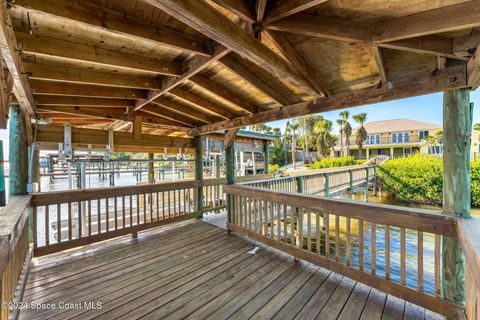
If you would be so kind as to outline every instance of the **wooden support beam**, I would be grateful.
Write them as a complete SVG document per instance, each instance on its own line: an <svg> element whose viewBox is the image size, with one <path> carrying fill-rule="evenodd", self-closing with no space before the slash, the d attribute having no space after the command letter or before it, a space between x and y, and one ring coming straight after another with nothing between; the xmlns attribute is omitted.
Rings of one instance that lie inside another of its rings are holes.
<svg viewBox="0 0 480 320"><path fill-rule="evenodd" d="M137 140L143 139L142 138L142 120L143 122L142 115L139 113L135 113L134 118L132 132L133 130L133 138Z"/></svg>
<svg viewBox="0 0 480 320"><path fill-rule="evenodd" d="M175 110L171 110L152 103L152 104L143 107L141 110L143 112L158 116L169 120L178 122L186 126L192 127L197 126L204 123L203 122L197 121L191 118L192 117L187 117L180 113L175 112Z"/></svg>
<svg viewBox="0 0 480 320"><path fill-rule="evenodd" d="M462 218L469 218L471 207L471 194L470 157L473 111L470 101L469 88L449 91L444 91L443 120L443 203L443 210L445 214ZM442 298L462 306L465 302L465 258L457 238L451 237L442 237Z"/></svg>
<svg viewBox="0 0 480 320"><path fill-rule="evenodd" d="M35 96L35 101L38 106L42 105L53 106L79 106L102 107L134 107L134 101L125 99L98 98L86 97L57 96L51 96L41 95L39 96Z"/></svg>
<svg viewBox="0 0 480 320"><path fill-rule="evenodd" d="M0 129L5 129L7 128L9 108L10 108L10 101L12 93L13 81L8 70L3 70L3 62L0 58Z"/></svg>
<svg viewBox="0 0 480 320"><path fill-rule="evenodd" d="M181 77L177 78L172 78L164 79L160 86L155 90L149 92L146 99L139 100L136 103L135 111L139 109L156 99L160 97L167 92L175 88L180 85L193 76L199 73L210 66L217 61L232 51L222 46L217 46L212 56L211 57L195 56L185 62L183 68L185 70Z"/></svg>
<svg viewBox="0 0 480 320"><path fill-rule="evenodd" d="M195 136L194 139L194 150L195 172L195 180L199 181L203 181L203 160L204 142L204 138L201 136ZM199 187L195 189L196 197L195 201L196 205L196 210L201 212L203 210L204 206L203 187Z"/></svg>
<svg viewBox="0 0 480 320"><path fill-rule="evenodd" d="M33 100L33 96L29 86L17 47L17 43L10 19L7 11L6 2L2 1L0 5L0 52L5 63L13 79L13 91L23 110L31 115L33 115L35 111L35 104ZM31 131L31 124L27 124L27 130Z"/></svg>
<svg viewBox="0 0 480 320"><path fill-rule="evenodd" d="M243 127L249 125L307 115L322 112L393 100L453 89L463 88L467 86L466 66L457 66L448 68L434 75L430 74L400 81L392 82L391 86L384 86L381 88L372 88L334 95L331 96L327 99L318 99L314 101L300 103L273 110L265 111L249 116L243 116L230 120L208 125L192 130L191 135L205 134L217 131Z"/></svg>
<svg viewBox="0 0 480 320"><path fill-rule="evenodd" d="M237 127L236 129L232 129L228 130L225 132L224 141L224 148L227 148L233 145L235 141L235 138L239 130Z"/></svg>
<svg viewBox="0 0 480 320"><path fill-rule="evenodd" d="M114 142L116 147L128 147L161 148L182 148L193 149L193 138L170 137L155 135L143 134L141 140L134 139L132 133L128 132L114 132ZM103 147L108 144L108 130L103 130L72 128L72 143L77 144L86 144L99 145ZM63 143L63 127L39 125L37 131L37 142L41 144L57 143Z"/></svg>
<svg viewBox="0 0 480 320"><path fill-rule="evenodd" d="M202 112L196 108L183 104L164 98L158 98L151 103L157 104L165 108L179 113L183 116L190 117L196 120L206 123L211 123L223 120L223 117L213 116Z"/></svg>
<svg viewBox="0 0 480 320"><path fill-rule="evenodd" d="M384 63L383 54L382 56L381 48L373 46L372 49L373 55L379 72L379 76L382 84L386 84L388 80L386 70Z"/></svg>
<svg viewBox="0 0 480 320"><path fill-rule="evenodd" d="M130 99L134 100L145 99L147 94L146 90L125 88L117 88L94 85L89 85L65 83L57 82L43 81L31 79L29 82L31 88L35 96L42 95L67 96L92 97L101 98Z"/></svg>
<svg viewBox="0 0 480 320"><path fill-rule="evenodd" d="M260 22L263 21L265 13L266 6L267 4L267 0L256 0L256 4L255 8L256 14L256 22Z"/></svg>
<svg viewBox="0 0 480 320"><path fill-rule="evenodd" d="M271 42L275 47L292 65L317 91L318 92L317 97L326 96L330 94L327 88L312 70L308 65L303 58L297 51L293 46L285 37L282 33L270 30L265 30L262 34L268 37Z"/></svg>
<svg viewBox="0 0 480 320"><path fill-rule="evenodd" d="M24 53L34 54L41 57L44 56L54 60L74 62L88 62L96 65L113 67L119 69L139 71L170 76L181 76L181 65L177 63L169 62L156 59L127 54L103 49L96 46L91 46L68 41L60 40L49 37L28 34L17 32L16 35L17 42Z"/></svg>
<svg viewBox="0 0 480 320"><path fill-rule="evenodd" d="M217 84L209 79L208 79L201 75L198 74L190 78L190 81L206 90L220 98L221 98L234 104L238 107L250 113L254 113L258 112L258 108L246 102L241 98L240 98L222 86Z"/></svg>
<svg viewBox="0 0 480 320"><path fill-rule="evenodd" d="M57 66L37 64L33 63L24 63L25 69L28 73L30 79L57 81L73 83L100 85L115 87L146 89L157 89L161 87L162 81L158 79L152 78L134 76L130 76L111 73L105 73L92 71L81 69Z"/></svg>
<svg viewBox="0 0 480 320"><path fill-rule="evenodd" d="M258 75L252 72L237 59L230 55L223 58L219 61L222 65L241 78L247 82L280 105L288 105L289 101L284 97L274 88L269 84L265 82L258 78Z"/></svg>
<svg viewBox="0 0 480 320"><path fill-rule="evenodd" d="M386 42L429 35L449 32L459 30L480 27L480 5L478 1L469 1L461 4L447 6L433 10L425 11L410 15L391 19L379 22L373 24L373 41L378 42Z"/></svg>
<svg viewBox="0 0 480 320"><path fill-rule="evenodd" d="M364 44L397 50L445 56L456 59L465 60L465 57L455 56L453 49L453 41L449 38L438 36L427 36L419 38L402 40L389 42L378 42L372 40L372 28L370 24L348 21L327 17L301 13L265 26L267 29L297 34L350 43Z"/></svg>
<svg viewBox="0 0 480 320"><path fill-rule="evenodd" d="M227 184L232 185L230 184L235 184L235 175L236 171L235 164L235 142L234 144L236 134L238 133L238 129L229 129L225 134L224 146L225 152L225 156L226 176ZM227 195L227 222L230 223L232 222L233 210L233 198L231 195Z"/></svg>
<svg viewBox="0 0 480 320"><path fill-rule="evenodd" d="M140 44L149 43L161 47L166 47L204 56L209 56L210 52L207 41L191 35L156 25L147 24L132 17L85 1L58 0L52 1L18 0L9 10L15 23L15 29L22 30L22 25L26 32L38 29L46 30L49 25L62 26L65 33L72 32L81 32L85 31L97 34L99 40L106 37L116 37L119 43L134 39ZM101 45L101 41L96 44Z"/></svg>
<svg viewBox="0 0 480 320"><path fill-rule="evenodd" d="M27 194L28 172L28 143L26 133L27 128L25 124L25 121L22 110L17 106L13 106L10 108L9 119L9 164L10 165L9 172L10 176L9 181L9 196L10 198L15 195L23 195ZM63 133L61 137L63 138Z"/></svg>
<svg viewBox="0 0 480 320"><path fill-rule="evenodd" d="M146 1L166 12L232 50L273 74L284 79L303 90L309 94L314 94L315 90L310 85L305 83L304 79L295 72L289 64L279 57L267 47L256 39L255 37L247 32L209 5L199 1L177 0L148 0Z"/></svg>
<svg viewBox="0 0 480 320"><path fill-rule="evenodd" d="M199 108L204 110L214 115L227 119L234 118L235 114L222 107L215 104L209 101L195 95L187 91L177 87L169 91L169 93L175 96L180 99L196 106Z"/></svg>
<svg viewBox="0 0 480 320"><path fill-rule="evenodd" d="M318 5L326 1L327 0L282 0L276 2L275 6L270 9L266 14L265 23L269 23L277 21L298 13Z"/></svg>
<svg viewBox="0 0 480 320"><path fill-rule="evenodd" d="M250 5L249 1L237 0L212 0L213 2L235 14L240 18L245 21L249 23L255 23L256 21L253 13L255 9Z"/></svg>
<svg viewBox="0 0 480 320"><path fill-rule="evenodd" d="M480 44L479 44L476 49L475 54L472 56L467 65L468 82L468 86L470 86L472 90L476 90L479 87L480 83Z"/></svg>

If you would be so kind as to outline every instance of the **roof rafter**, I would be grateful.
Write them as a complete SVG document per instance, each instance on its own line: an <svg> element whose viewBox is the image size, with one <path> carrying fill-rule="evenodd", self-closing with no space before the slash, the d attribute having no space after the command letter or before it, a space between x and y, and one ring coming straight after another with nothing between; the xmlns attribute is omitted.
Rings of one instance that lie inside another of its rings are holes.
<svg viewBox="0 0 480 320"><path fill-rule="evenodd" d="M208 43L196 37L159 26L153 26L148 24L142 23L135 19L124 14L117 12L83 1L58 0L52 1L19 0L9 9L13 16L20 17L28 12L30 22L35 23L35 18L48 14L48 19L64 19L73 20L77 25L79 21L90 28L94 27L97 33L105 32L110 34L114 33L119 36L134 38L144 41L153 42L160 46L165 46L192 53L207 56L211 55L208 47Z"/></svg>
<svg viewBox="0 0 480 320"><path fill-rule="evenodd" d="M157 7L206 35L266 70L281 77L309 94L316 95L316 90L312 88L310 84L297 74L289 64L279 57L261 42L209 5L206 5L200 1L176 0L146 0L151 4Z"/></svg>
<svg viewBox="0 0 480 320"><path fill-rule="evenodd" d="M471 90L476 90L480 85L480 44L479 44L476 49L475 53L470 60L467 65L468 82L468 86L469 86L473 89Z"/></svg>
<svg viewBox="0 0 480 320"><path fill-rule="evenodd" d="M155 115L174 121L181 123L187 126L197 126L201 124L201 122L190 119L192 118L186 117L181 117L180 114L165 108L161 108L161 107L152 103L152 104L145 106L142 108L142 112L148 113L154 115Z"/></svg>
<svg viewBox="0 0 480 320"><path fill-rule="evenodd" d="M287 17L308 9L318 5L328 0L284 0L282 1L278 1L270 10L266 12L265 22L270 23Z"/></svg>
<svg viewBox="0 0 480 320"><path fill-rule="evenodd" d="M380 79L382 84L386 84L388 81L386 70L384 63L383 55L381 51L381 48L373 46L372 49L373 54L376 64L378 68Z"/></svg>
<svg viewBox="0 0 480 320"><path fill-rule="evenodd" d="M212 0L213 2L235 14L240 18L250 23L255 23L256 21L253 12L253 7L250 7L248 1L238 0Z"/></svg>
<svg viewBox="0 0 480 320"><path fill-rule="evenodd" d="M133 107L135 102L131 100L121 99L98 98L84 97L57 96L41 96L35 96L35 101L37 105L64 106L80 106L103 107Z"/></svg>
<svg viewBox="0 0 480 320"><path fill-rule="evenodd" d="M408 79L392 83L392 86L383 86L380 88L372 88L359 90L330 96L328 99L318 99L314 101L298 103L278 109L265 111L249 116L244 116L229 120L197 128L191 131L190 135L201 135L219 131L242 127L244 126L283 119L307 115L322 112L393 100L441 91L467 87L467 74L465 65L453 67L444 69L436 74Z"/></svg>
<svg viewBox="0 0 480 320"><path fill-rule="evenodd" d="M208 114L202 112L196 108L167 99L161 97L151 102L159 105L163 107L179 113L185 116L190 117L208 124L223 120L223 118L216 116L212 116Z"/></svg>

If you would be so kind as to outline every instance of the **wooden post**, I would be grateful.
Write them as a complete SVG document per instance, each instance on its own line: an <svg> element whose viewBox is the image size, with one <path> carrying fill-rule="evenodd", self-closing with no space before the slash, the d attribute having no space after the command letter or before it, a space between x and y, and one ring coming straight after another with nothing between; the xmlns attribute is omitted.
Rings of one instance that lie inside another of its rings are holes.
<svg viewBox="0 0 480 320"><path fill-rule="evenodd" d="M354 198L353 197L353 174L352 170L348 170L349 178L349 183L350 199Z"/></svg>
<svg viewBox="0 0 480 320"><path fill-rule="evenodd" d="M151 184L155 183L154 170L154 164L153 159L154 161L154 155L153 153L149 153L148 156L149 161L148 164L148 183Z"/></svg>
<svg viewBox="0 0 480 320"><path fill-rule="evenodd" d="M32 150L33 153L32 170L31 174L32 176L33 191L36 192L41 192L41 183L40 178L41 180L40 173L40 150L36 149Z"/></svg>
<svg viewBox="0 0 480 320"><path fill-rule="evenodd" d="M226 132L224 140L225 155L226 175L227 184L235 184L235 150L234 143L235 137L239 129L234 129ZM233 200L231 195L227 195L227 222L230 223L232 222L233 210Z"/></svg>
<svg viewBox="0 0 480 320"><path fill-rule="evenodd" d="M304 189L303 186L303 178L302 176L298 176L297 178L296 176L297 188L297 192L303 194Z"/></svg>
<svg viewBox="0 0 480 320"><path fill-rule="evenodd" d="M325 197L329 197L330 195L329 177L329 175L328 173L324 173L324 195Z"/></svg>
<svg viewBox="0 0 480 320"><path fill-rule="evenodd" d="M268 169L269 163L269 142L270 141L266 140L264 142L264 151L263 149L264 155L264 174L268 174L269 172L269 167Z"/></svg>
<svg viewBox="0 0 480 320"><path fill-rule="evenodd" d="M471 200L470 169L470 151L473 107L469 103L469 89L459 89L444 92L443 111L444 126L443 143L444 147L443 156L443 213L463 218L470 218ZM442 237L442 294L444 298L458 304L465 304L465 258L457 239L450 237Z"/></svg>
<svg viewBox="0 0 480 320"><path fill-rule="evenodd" d="M6 199L5 184L4 165L4 160L3 145L3 141L0 140L0 207L2 207L6 206Z"/></svg>
<svg viewBox="0 0 480 320"><path fill-rule="evenodd" d="M27 194L28 172L28 145L26 128L22 114L19 106L11 106L9 114L9 161L10 167L9 174L9 196L19 195L23 195Z"/></svg>
<svg viewBox="0 0 480 320"><path fill-rule="evenodd" d="M203 181L203 138L200 136L195 136L194 140L195 156L195 180L199 181ZM200 211L200 217L203 210L204 206L203 200L204 202L203 195L203 187L198 187L196 193L196 208L199 213Z"/></svg>

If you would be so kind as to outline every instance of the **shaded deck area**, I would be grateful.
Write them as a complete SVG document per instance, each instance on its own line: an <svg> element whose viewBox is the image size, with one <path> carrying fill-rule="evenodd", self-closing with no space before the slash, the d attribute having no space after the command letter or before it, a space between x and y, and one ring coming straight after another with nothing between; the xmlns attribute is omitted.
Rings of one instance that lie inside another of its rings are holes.
<svg viewBox="0 0 480 320"><path fill-rule="evenodd" d="M228 318L245 319L315 319L434 319L441 317L434 313L305 261L295 262L291 256L266 246L255 243L200 220L190 220L139 234L137 239L127 236L73 250L34 259L24 296L24 302L47 303L80 303L81 308L46 310L26 310L21 312L20 319L117 319L182 319L224 319ZM256 254L248 252L258 246Z"/></svg>

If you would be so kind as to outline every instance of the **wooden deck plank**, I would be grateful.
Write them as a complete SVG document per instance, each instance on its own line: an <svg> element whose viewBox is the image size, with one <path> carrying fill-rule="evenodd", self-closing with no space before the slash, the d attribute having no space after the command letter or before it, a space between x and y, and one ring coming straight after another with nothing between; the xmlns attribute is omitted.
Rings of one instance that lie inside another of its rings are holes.
<svg viewBox="0 0 480 320"><path fill-rule="evenodd" d="M247 252L258 244L197 220L146 232L135 239L124 237L66 252L35 259L34 273L28 280L28 290L24 300L39 303L82 303L86 301L97 301L102 303L102 309L66 309L21 311L19 319L130 319L134 318L151 319L246 319L374 319L441 319L439 315L381 292L305 261L294 262L292 257L275 249L261 245L255 255Z"/></svg>

